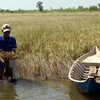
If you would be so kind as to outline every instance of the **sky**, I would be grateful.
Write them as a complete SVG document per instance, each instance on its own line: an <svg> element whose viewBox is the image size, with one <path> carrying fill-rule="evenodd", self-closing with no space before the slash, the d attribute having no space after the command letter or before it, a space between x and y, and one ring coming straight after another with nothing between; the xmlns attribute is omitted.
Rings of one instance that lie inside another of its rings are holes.
<svg viewBox="0 0 100 100"><path fill-rule="evenodd" d="M38 1L42 1L43 2L42 6L43 4L44 9L49 9L49 11L52 6L52 9L57 9L61 7L64 8L70 8L68 7L74 8L72 7L78 8L79 6L88 7L95 5L98 6L99 3L100 5L100 0L0 0L0 8L3 9L16 10L20 9L27 10L32 10L37 9L36 4Z"/></svg>

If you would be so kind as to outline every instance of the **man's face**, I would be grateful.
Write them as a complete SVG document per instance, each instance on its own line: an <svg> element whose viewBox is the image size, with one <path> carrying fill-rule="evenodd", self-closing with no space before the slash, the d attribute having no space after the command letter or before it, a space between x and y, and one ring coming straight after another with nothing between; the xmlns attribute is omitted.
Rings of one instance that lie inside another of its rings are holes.
<svg viewBox="0 0 100 100"><path fill-rule="evenodd" d="M7 38L9 37L10 33L10 31L6 31L5 33L4 31L4 37Z"/></svg>

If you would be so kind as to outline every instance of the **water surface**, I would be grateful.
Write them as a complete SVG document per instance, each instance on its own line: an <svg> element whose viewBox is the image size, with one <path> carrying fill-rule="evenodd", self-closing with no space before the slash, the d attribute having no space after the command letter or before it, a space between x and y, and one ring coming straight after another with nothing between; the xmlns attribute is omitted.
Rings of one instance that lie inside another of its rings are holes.
<svg viewBox="0 0 100 100"><path fill-rule="evenodd" d="M5 81L1 81L0 84L0 100L100 100L100 94L87 94L83 93L77 88L76 84L68 80L54 80L42 81L36 80L32 81L28 80L20 80L15 84L9 83Z"/></svg>

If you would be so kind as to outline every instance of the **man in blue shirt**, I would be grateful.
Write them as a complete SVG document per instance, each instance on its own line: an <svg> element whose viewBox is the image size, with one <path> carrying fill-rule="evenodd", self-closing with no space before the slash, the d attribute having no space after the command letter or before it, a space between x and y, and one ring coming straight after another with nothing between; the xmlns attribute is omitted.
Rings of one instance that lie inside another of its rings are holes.
<svg viewBox="0 0 100 100"><path fill-rule="evenodd" d="M4 24L2 27L3 36L0 36L0 52L4 51L9 52L13 51L16 52L17 47L16 43L16 39L12 36L10 36L11 28L9 24Z"/></svg>
<svg viewBox="0 0 100 100"><path fill-rule="evenodd" d="M2 55L3 50L5 52L14 52L15 53L17 48L16 39L12 36L10 36L11 30L11 26L9 24L5 24L2 26L2 30L3 34L4 35L0 36L0 52ZM4 61L2 60L0 60L0 66L1 64L0 69L2 69L1 73L3 73L4 69L4 67L3 63L7 61L2 62ZM7 69L7 65L6 68L6 72L4 74L7 78L7 72L8 74ZM1 79L3 79L3 76L0 76Z"/></svg>

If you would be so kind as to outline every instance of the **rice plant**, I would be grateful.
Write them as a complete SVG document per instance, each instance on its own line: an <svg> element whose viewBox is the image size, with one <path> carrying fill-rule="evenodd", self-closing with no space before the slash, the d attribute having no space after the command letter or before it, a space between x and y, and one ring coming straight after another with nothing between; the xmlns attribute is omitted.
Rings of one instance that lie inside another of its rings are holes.
<svg viewBox="0 0 100 100"><path fill-rule="evenodd" d="M9 23L12 27L11 35L15 36L18 45L17 54L21 60L30 61L32 60L33 62L32 64L28 63L22 65L22 72L24 76L32 75L35 77L39 77L44 79L51 78L54 76L58 78L66 77L67 79L67 74L66 74L68 70L74 61L80 56L85 53L89 51L96 45L100 45L100 12L86 12L66 13L58 13L54 12L56 13L36 13L12 14L0 14L0 25L4 24L5 23Z"/></svg>

